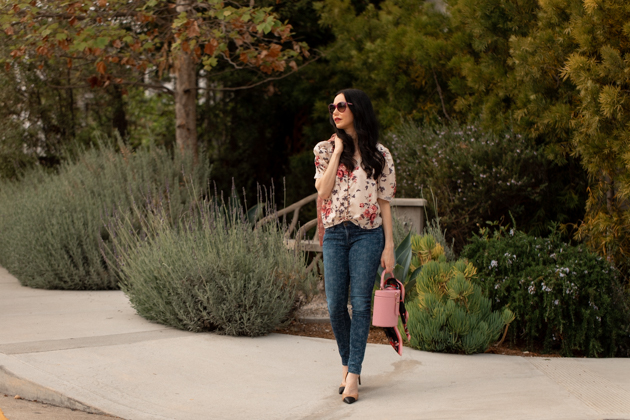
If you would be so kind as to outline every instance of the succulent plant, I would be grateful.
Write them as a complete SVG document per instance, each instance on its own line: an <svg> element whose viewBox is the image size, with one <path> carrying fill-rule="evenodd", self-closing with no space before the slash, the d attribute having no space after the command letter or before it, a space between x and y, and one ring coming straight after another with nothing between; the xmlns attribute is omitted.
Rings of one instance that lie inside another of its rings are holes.
<svg viewBox="0 0 630 420"><path fill-rule="evenodd" d="M471 281L477 271L475 267L465 259L448 263L442 254L437 261L429 261L423 265L416 282L417 297L408 307L410 316L408 324L411 335L411 346L422 350L471 354L485 351L492 342L498 340L501 333L514 319L514 315L507 307L500 311L492 311L491 301L482 295L482 289Z"/></svg>

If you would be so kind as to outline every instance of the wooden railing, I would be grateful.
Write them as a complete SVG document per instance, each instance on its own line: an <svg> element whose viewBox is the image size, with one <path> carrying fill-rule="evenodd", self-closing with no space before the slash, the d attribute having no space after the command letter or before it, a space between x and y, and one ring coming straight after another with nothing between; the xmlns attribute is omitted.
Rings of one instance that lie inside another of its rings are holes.
<svg viewBox="0 0 630 420"><path fill-rule="evenodd" d="M299 227L292 238L292 236L297 227L300 211L303 206L317 200L317 192L273 214L262 219L257 223L260 225L280 217L286 218L292 212L293 216L285 234L285 243L288 248L293 249L299 248L303 251L319 253L315 258L318 260L321 256L322 248L319 243L319 239L317 230L312 238L306 238L306 233L317 225L317 219L312 220ZM391 205L396 216L405 220L411 223L413 232L420 233L424 230L424 207L427 203L426 199L408 198L400 198L391 200Z"/></svg>

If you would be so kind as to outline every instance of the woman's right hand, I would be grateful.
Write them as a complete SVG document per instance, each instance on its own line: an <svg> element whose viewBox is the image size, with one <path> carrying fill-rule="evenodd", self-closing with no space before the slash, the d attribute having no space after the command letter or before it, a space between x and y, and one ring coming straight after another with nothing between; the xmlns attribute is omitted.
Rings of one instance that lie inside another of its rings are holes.
<svg viewBox="0 0 630 420"><path fill-rule="evenodd" d="M333 135L334 139L334 143L335 147L333 153L339 155L343 152L343 141L335 134Z"/></svg>

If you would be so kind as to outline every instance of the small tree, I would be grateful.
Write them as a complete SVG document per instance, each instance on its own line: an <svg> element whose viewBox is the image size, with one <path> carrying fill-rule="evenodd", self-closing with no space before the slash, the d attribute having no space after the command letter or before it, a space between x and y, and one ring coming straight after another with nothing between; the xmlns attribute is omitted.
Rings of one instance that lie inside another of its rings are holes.
<svg viewBox="0 0 630 420"><path fill-rule="evenodd" d="M210 77L221 64L236 70L255 69L266 78L274 72L284 72L288 65L295 72L298 68L296 61L301 56L308 56L306 44L293 42L291 38L291 25L279 21L269 8L256 8L253 0L246 6L233 2L186 0L81 0L45 0L25 2L3 0L0 4L0 25L9 38L12 47L9 55L0 58L7 70L11 70L11 63L17 60L36 62L41 66L47 61L65 65L72 76L71 83L94 87L105 87L111 85L134 85L152 88L175 95L176 113L176 140L180 149L189 148L197 152L196 117L197 73L199 63ZM175 90L161 83L164 72L172 72L175 77Z"/></svg>
<svg viewBox="0 0 630 420"><path fill-rule="evenodd" d="M573 129L572 141L573 153L581 158L591 180L585 218L578 231L578 237L585 240L591 247L618 265L628 268L630 253L630 148L630 57L630 4L623 0L611 0L604 2L585 0L580 8L573 8L564 33L570 33L579 47L568 58L563 69L563 77L576 84L580 101L571 121Z"/></svg>

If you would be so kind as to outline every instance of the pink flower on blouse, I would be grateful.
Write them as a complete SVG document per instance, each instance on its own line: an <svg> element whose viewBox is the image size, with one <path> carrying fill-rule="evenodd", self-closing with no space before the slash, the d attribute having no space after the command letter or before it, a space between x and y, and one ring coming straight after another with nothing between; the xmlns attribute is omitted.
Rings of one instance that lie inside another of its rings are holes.
<svg viewBox="0 0 630 420"><path fill-rule="evenodd" d="M337 176L340 180L344 178L348 173L348 172L344 164L342 163L340 163L338 167L337 174Z"/></svg>
<svg viewBox="0 0 630 420"><path fill-rule="evenodd" d="M322 202L321 213L324 219L331 215L332 209L332 201L330 200L324 200L323 204Z"/></svg>
<svg viewBox="0 0 630 420"><path fill-rule="evenodd" d="M364 211L362 216L366 219L373 225L374 222L379 215L379 210L381 209L375 205L369 205ZM362 202L359 206L363 208L366 206Z"/></svg>

